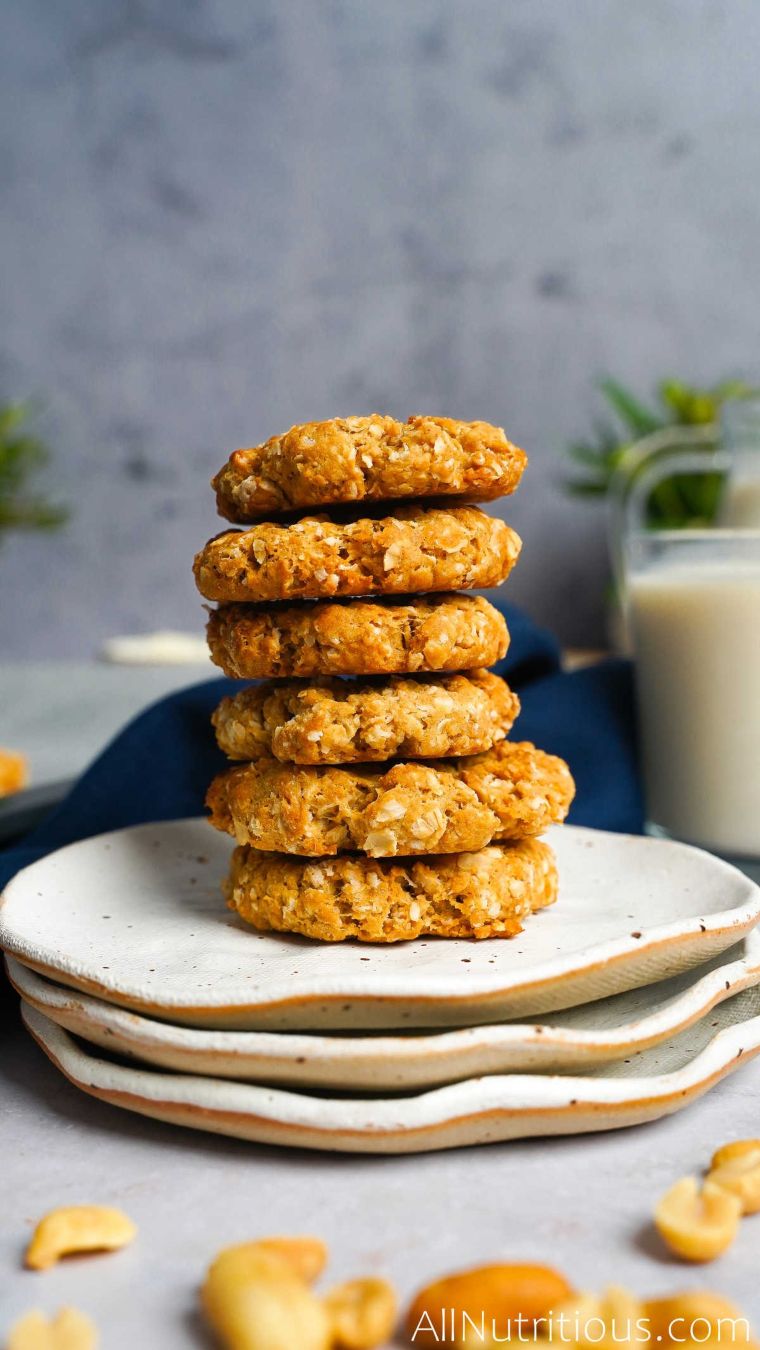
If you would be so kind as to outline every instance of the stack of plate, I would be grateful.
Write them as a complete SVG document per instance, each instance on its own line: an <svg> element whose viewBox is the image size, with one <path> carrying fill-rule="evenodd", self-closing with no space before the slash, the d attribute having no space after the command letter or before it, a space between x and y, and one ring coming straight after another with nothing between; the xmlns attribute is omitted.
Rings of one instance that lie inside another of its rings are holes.
<svg viewBox="0 0 760 1350"><path fill-rule="evenodd" d="M227 868L230 844L199 819L132 828L74 844L25 870L7 888L0 912L0 938L29 1032L66 1076L86 1092L124 1108L170 1122L264 1142L359 1152L410 1152L528 1136L574 1133L634 1124L678 1110L760 1050L760 887L721 860L683 845L561 826L548 834L561 870L558 905L533 917L525 932L511 941L420 941L390 946L316 944L293 936L254 933L223 908L218 885Z"/></svg>

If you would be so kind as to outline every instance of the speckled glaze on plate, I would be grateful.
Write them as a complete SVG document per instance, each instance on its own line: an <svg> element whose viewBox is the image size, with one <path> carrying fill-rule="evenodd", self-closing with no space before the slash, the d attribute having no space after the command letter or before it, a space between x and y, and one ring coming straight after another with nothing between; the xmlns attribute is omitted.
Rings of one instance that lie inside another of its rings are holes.
<svg viewBox="0 0 760 1350"><path fill-rule="evenodd" d="M37 972L126 1008L176 1023L231 1029L291 1030L458 1026L533 1015L598 999L678 974L736 944L760 918L760 889L740 871L704 852L679 843L555 826L546 836L557 852L561 892L556 905L530 918L523 933L511 940L462 941L430 939L384 946L351 943L321 944L294 936L254 932L224 907L219 891L232 843L199 819L139 826L98 836L62 849L19 873L6 889L0 910L0 945Z"/></svg>
<svg viewBox="0 0 760 1350"><path fill-rule="evenodd" d="M548 1021L481 1026L451 1031L390 1035L381 1033L339 1034L223 1031L181 1027L147 1018L46 980L8 956L6 961L9 978L23 1000L73 1035L121 1057L160 1069L236 1080L355 1091L401 1090L431 1086L486 1074L579 1071L638 1054L689 1027L733 995L760 982L760 933L754 931L744 941L706 966L662 982L568 1010L554 1012Z"/></svg>
<svg viewBox="0 0 760 1350"><path fill-rule="evenodd" d="M498 1075L475 1078L415 1095L355 1097L298 1093L271 1087L136 1068L96 1056L36 1010L22 1005L24 1023L46 1054L74 1085L101 1100L148 1117L256 1142L303 1148L365 1153L412 1153L527 1137L585 1133L643 1123L682 1109L760 1051L760 986L733 997L691 1028L628 1062L622 1060L582 1076L552 1075Z"/></svg>

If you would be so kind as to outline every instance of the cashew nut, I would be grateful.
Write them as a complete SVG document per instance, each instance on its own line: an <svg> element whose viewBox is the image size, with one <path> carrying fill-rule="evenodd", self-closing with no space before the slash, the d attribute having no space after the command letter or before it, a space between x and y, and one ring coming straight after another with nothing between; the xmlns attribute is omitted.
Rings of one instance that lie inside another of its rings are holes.
<svg viewBox="0 0 760 1350"><path fill-rule="evenodd" d="M97 1329L88 1317L73 1308L62 1308L51 1321L37 1310L30 1312L17 1321L10 1331L7 1342L7 1350L97 1350L99 1339Z"/></svg>
<svg viewBox="0 0 760 1350"><path fill-rule="evenodd" d="M385 1343L393 1333L397 1316L397 1303L394 1288L383 1279L370 1277L346 1282L336 1287L327 1294L324 1303L331 1321L333 1345L337 1350L370 1350Z"/></svg>
<svg viewBox="0 0 760 1350"><path fill-rule="evenodd" d="M291 1247L287 1239L243 1243L222 1251L209 1268L201 1292L201 1300L207 1319L227 1350L317 1350L331 1350L330 1318L321 1301L312 1294L299 1270L313 1271L317 1264L317 1248L299 1247L296 1239Z"/></svg>
<svg viewBox="0 0 760 1350"><path fill-rule="evenodd" d="M708 1179L700 1190L696 1177L685 1177L679 1181L662 1197L655 1210L654 1221L657 1229L666 1244L674 1253L687 1260L695 1262L708 1262L723 1254L735 1239L742 1211L742 1203L737 1197Z"/></svg>
<svg viewBox="0 0 760 1350"><path fill-rule="evenodd" d="M116 1250L130 1243L136 1235L137 1229L130 1219L119 1210L101 1206L75 1206L56 1209L41 1219L36 1227L26 1252L25 1263L30 1269L43 1270L55 1264L63 1256L78 1253Z"/></svg>
<svg viewBox="0 0 760 1350"><path fill-rule="evenodd" d="M584 1292L555 1306L544 1324L540 1326L541 1335L551 1343L561 1342L580 1347L596 1347L606 1350L616 1347L634 1346L644 1343L646 1329L644 1305L628 1291L620 1287L610 1286L599 1296Z"/></svg>
<svg viewBox="0 0 760 1350"><path fill-rule="evenodd" d="M752 1345L749 1325L736 1306L724 1297L705 1291L691 1291L645 1301L644 1312L647 1319L651 1344L683 1345L685 1334L691 1329L698 1330L700 1344L728 1344L732 1346Z"/></svg>
<svg viewBox="0 0 760 1350"><path fill-rule="evenodd" d="M712 1159L709 1180L716 1185L720 1186L737 1196L741 1202L744 1215L760 1212L760 1140L742 1140L726 1145L716 1151Z"/></svg>
<svg viewBox="0 0 760 1350"><path fill-rule="evenodd" d="M310 1285L322 1274L327 1263L328 1253L325 1243L316 1237L304 1236L302 1237L276 1237L260 1240L258 1244L261 1250L282 1257L294 1273Z"/></svg>

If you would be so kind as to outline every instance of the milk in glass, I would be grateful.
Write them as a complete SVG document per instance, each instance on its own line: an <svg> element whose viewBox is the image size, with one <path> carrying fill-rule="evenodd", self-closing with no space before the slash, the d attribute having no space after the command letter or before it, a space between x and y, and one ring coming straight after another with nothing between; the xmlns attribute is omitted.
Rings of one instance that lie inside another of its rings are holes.
<svg viewBox="0 0 760 1350"><path fill-rule="evenodd" d="M628 593L637 664L636 673L647 812L651 822L676 837L730 855L760 857L760 532L717 533L708 546L683 537L665 546L628 575Z"/></svg>

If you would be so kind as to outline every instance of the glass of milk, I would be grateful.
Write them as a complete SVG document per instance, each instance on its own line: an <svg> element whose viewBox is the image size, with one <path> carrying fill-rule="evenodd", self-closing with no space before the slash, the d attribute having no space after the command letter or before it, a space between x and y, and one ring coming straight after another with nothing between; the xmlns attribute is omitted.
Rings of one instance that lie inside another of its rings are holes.
<svg viewBox="0 0 760 1350"><path fill-rule="evenodd" d="M757 445L736 453L730 435L721 437L721 448L711 447L706 432L703 447L660 445L638 475L622 506L619 566L634 653L646 808L650 829L735 858L760 859L760 414ZM654 484L673 475L714 469L728 475L716 527L660 531L645 528L645 505Z"/></svg>

